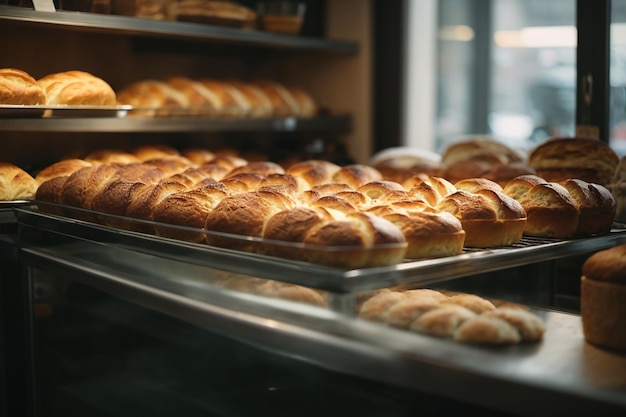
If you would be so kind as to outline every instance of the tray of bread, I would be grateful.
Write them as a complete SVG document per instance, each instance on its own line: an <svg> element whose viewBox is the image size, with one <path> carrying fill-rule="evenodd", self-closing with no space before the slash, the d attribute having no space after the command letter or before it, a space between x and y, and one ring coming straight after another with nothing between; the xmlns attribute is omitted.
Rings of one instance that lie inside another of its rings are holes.
<svg viewBox="0 0 626 417"><path fill-rule="evenodd" d="M503 186L485 178L468 178L453 183L441 177L418 174L399 182L385 179L375 167L359 164L341 166L323 160L304 160L284 166L268 161L249 161L234 155L216 154L204 149L178 150L164 146L142 146L129 151L97 150L81 159L68 159L49 165L31 179L30 197L37 205L36 211L18 209L22 220L37 221L40 227L91 238L196 263L235 260L228 268L244 273L259 270L341 292L418 279L421 283L548 259L608 245L624 237L623 231L614 227L616 205L612 194L603 186L576 179L552 183L535 175L521 175ZM16 178L14 168L6 177Z"/></svg>

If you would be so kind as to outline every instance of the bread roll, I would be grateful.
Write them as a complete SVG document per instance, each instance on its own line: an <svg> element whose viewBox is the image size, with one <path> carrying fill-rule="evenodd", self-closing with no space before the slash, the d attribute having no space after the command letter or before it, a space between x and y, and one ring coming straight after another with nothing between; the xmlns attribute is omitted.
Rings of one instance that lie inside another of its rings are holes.
<svg viewBox="0 0 626 417"><path fill-rule="evenodd" d="M41 87L31 75L21 70L13 68L4 68L0 70L0 104L7 105L41 105L46 103L45 94Z"/></svg>
<svg viewBox="0 0 626 417"><path fill-rule="evenodd" d="M580 213L577 203L563 186L557 183L551 182L539 183L530 188L517 199L526 212L527 218L524 234L528 236L555 238L569 238L573 236L577 230ZM505 187L506 194L508 187Z"/></svg>
<svg viewBox="0 0 626 417"><path fill-rule="evenodd" d="M141 161L144 162L152 160L171 158L177 158L181 157L180 152L176 149L172 147L165 145L144 145L134 148L131 153L135 156Z"/></svg>
<svg viewBox="0 0 626 417"><path fill-rule="evenodd" d="M461 294L452 295L444 300L442 300L442 305L458 305L468 309L473 312L477 314L481 314L486 312L495 310L496 308L494 304L490 301L477 295L461 293Z"/></svg>
<svg viewBox="0 0 626 417"><path fill-rule="evenodd" d="M434 309L425 312L409 324L410 330L439 337L449 338L453 337L458 327L466 321L475 317L476 313L460 305L451 304L441 305Z"/></svg>
<svg viewBox="0 0 626 417"><path fill-rule="evenodd" d="M272 117L274 114L274 108L272 102L264 90L251 83L234 80L229 80L223 83L229 87L236 90L241 94L246 97L246 99L249 104L249 116L255 118Z"/></svg>
<svg viewBox="0 0 626 417"><path fill-rule="evenodd" d="M118 170L119 167L111 164L97 164L81 168L70 175L64 183L61 195L61 203L64 205L87 210L91 210L93 197L106 187L109 182L117 178ZM90 212L75 210L73 215L84 220L96 222L98 221L96 214Z"/></svg>
<svg viewBox="0 0 626 417"><path fill-rule="evenodd" d="M601 185L589 183L578 179L569 179L560 183L569 193L576 202L579 210L579 217L575 235L580 236L586 236L610 232L613 225L616 209L616 202L608 189Z"/></svg>
<svg viewBox="0 0 626 417"><path fill-rule="evenodd" d="M392 291L386 289L379 292L363 302L358 311L358 316L364 319L373 321L384 322L386 319L386 313L389 308L397 303L406 299L406 295L400 292Z"/></svg>
<svg viewBox="0 0 626 417"><path fill-rule="evenodd" d="M582 267L581 292L581 315L584 337L587 342L604 348L620 350L626 350L626 323L624 319L626 315L626 245L622 244L595 253L586 260Z"/></svg>
<svg viewBox="0 0 626 417"><path fill-rule="evenodd" d="M133 163L138 163L142 161L131 153L120 150L110 149L101 149L89 153L83 158L90 163L109 164L116 164L121 165Z"/></svg>
<svg viewBox="0 0 626 417"><path fill-rule="evenodd" d="M153 208L152 215L152 220L160 224L155 226L155 231L158 236L200 243L205 241L205 234L200 232L196 232L174 227L170 227L167 225L182 226L188 228L199 229L203 229L209 215L227 195L222 187L217 186L213 187L204 187L172 194L166 197Z"/></svg>
<svg viewBox="0 0 626 417"><path fill-rule="evenodd" d="M144 187L134 188L131 192L130 202L127 208L126 217L147 221L153 221L152 215L155 207L166 198L173 194L187 191L188 187L179 182L168 180L167 179L155 184L148 184ZM137 222L133 222L131 226L132 230L145 233L155 233L153 225L149 223Z"/></svg>
<svg viewBox="0 0 626 417"><path fill-rule="evenodd" d="M521 337L517 329L507 321L502 318L484 315L478 315L463 322L456 330L453 337L456 341L465 343L487 345L507 345L519 343L521 341Z"/></svg>
<svg viewBox="0 0 626 417"><path fill-rule="evenodd" d="M146 79L137 81L127 86L117 93L117 99L120 104L129 105L133 106L133 111L132 115L145 116L149 117L154 116L170 116L184 114L183 110L189 108L189 99L181 92L164 81L153 79Z"/></svg>
<svg viewBox="0 0 626 417"><path fill-rule="evenodd" d="M79 105L102 106L115 106L117 103L116 93L108 83L102 79L88 72L75 70L49 74L38 80L37 82L44 92L46 98L45 105Z"/></svg>
<svg viewBox="0 0 626 417"><path fill-rule="evenodd" d="M223 108L223 104L218 96L204 85L196 80L181 76L167 78L165 82L176 90L184 95L186 99L186 107L191 115L205 115L203 116L219 115Z"/></svg>
<svg viewBox="0 0 626 417"><path fill-rule="evenodd" d="M371 211L373 214L377 214L389 221L399 228L407 241L406 258L411 259L437 258L462 254L466 234L460 221L452 214L445 212L410 212L398 208L383 211L379 210Z"/></svg>
<svg viewBox="0 0 626 417"><path fill-rule="evenodd" d="M545 332L545 324L539 317L527 310L516 308L500 307L483 313L482 316L488 318L496 317L507 322L517 329L520 336L521 341L526 342L535 342L541 340Z"/></svg>
<svg viewBox="0 0 626 417"><path fill-rule="evenodd" d="M429 176L424 174L420 174L409 178L402 183L403 187L408 190L409 198L422 200L428 203L431 207L435 207L444 197L457 191L453 184L444 178Z"/></svg>
<svg viewBox="0 0 626 417"><path fill-rule="evenodd" d="M237 88L227 83L218 80L206 78L202 78L197 80L201 85L217 98L219 105L220 114L224 116L245 116L249 115L252 107L251 103L244 93Z"/></svg>
<svg viewBox="0 0 626 417"><path fill-rule="evenodd" d="M37 181L30 174L14 164L6 162L0 162L0 201L10 201L28 199L35 197L37 186Z"/></svg>
<svg viewBox="0 0 626 417"><path fill-rule="evenodd" d="M440 301L432 297L405 297L404 299L389 306L383 314L382 317L385 323L398 328L405 329L409 329L415 321L428 312L440 306Z"/></svg>
<svg viewBox="0 0 626 417"><path fill-rule="evenodd" d="M461 222L465 233L465 247L481 247L485 248L510 245L519 241L524 233L527 219L527 215L521 204L503 193L488 189L482 189L472 193L460 190L444 198L437 206L438 210L450 213L457 217Z"/></svg>
<svg viewBox="0 0 626 417"><path fill-rule="evenodd" d="M38 172L35 178L39 185L52 178L62 176L67 177L77 170L84 167L93 165L92 163L82 159L74 158L70 158L51 164Z"/></svg>
<svg viewBox="0 0 626 417"><path fill-rule="evenodd" d="M361 186L367 183L382 180L382 174L374 168L370 166L361 164L353 164L342 167L332 175L332 182L346 184L356 190Z"/></svg>
<svg viewBox="0 0 626 417"><path fill-rule="evenodd" d="M289 174L302 179L305 180L310 188L320 185L329 183L333 181L332 179L334 174L342 168L340 166L328 161L322 160L306 160L295 163L289 166L285 171Z"/></svg>
<svg viewBox="0 0 626 417"><path fill-rule="evenodd" d="M255 251L259 243L245 239L245 237L261 237L267 220L276 213L294 207L293 201L280 193L271 191L253 191L240 193L226 197L210 212L205 221L204 228L209 232L206 236L207 243L211 245L246 251ZM219 234L234 235L230 238Z"/></svg>
<svg viewBox="0 0 626 417"><path fill-rule="evenodd" d="M252 82L254 86L255 86L263 91L272 103L273 111L274 116L278 117L297 116L300 110L299 103L287 88L280 83L270 80L257 80Z"/></svg>
<svg viewBox="0 0 626 417"><path fill-rule="evenodd" d="M619 158L613 150L606 144L597 140L580 138L553 138L535 148L529 156L528 164L536 170L537 175L550 182L558 182L573 178L581 179L588 182L606 185L610 184L612 177L619 162Z"/></svg>

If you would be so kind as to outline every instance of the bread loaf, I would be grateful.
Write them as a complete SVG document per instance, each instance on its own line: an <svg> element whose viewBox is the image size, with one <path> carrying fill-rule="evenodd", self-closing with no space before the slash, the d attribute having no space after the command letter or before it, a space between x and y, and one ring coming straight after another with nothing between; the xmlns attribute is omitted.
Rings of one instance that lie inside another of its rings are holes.
<svg viewBox="0 0 626 417"><path fill-rule="evenodd" d="M450 213L457 217L461 222L465 233L465 247L481 247L485 248L510 245L517 242L521 239L526 226L527 214L520 203L500 192L489 189L482 189L472 193L460 190L445 197L437 206L438 210Z"/></svg>
<svg viewBox="0 0 626 417"><path fill-rule="evenodd" d="M579 217L575 235L580 236L587 236L609 232L613 226L616 209L616 202L608 189L601 185L590 183L577 179L569 179L560 183L569 193L576 202L579 210Z"/></svg>
<svg viewBox="0 0 626 417"><path fill-rule="evenodd" d="M529 156L528 164L536 170L536 174L549 182L558 182L573 178L581 179L587 182L596 183L606 186L610 183L616 168L619 162L619 158L613 150L606 144L597 140L580 138L553 138L535 148Z"/></svg>
<svg viewBox="0 0 626 417"><path fill-rule="evenodd" d="M108 83L102 79L88 72L75 70L49 74L38 80L37 82L44 92L46 98L45 105L78 105L101 106L115 106L117 103L116 93Z"/></svg>
<svg viewBox="0 0 626 417"><path fill-rule="evenodd" d="M448 338L457 342L484 345L508 345L523 342L536 342L542 339L546 329L542 319L527 309L509 307L505 305L497 306L490 301L474 294L458 293L447 295L442 292L427 289L407 290L397 290L386 289L374 293L358 306L357 314L359 318L382 323L397 328L438 337Z"/></svg>
<svg viewBox="0 0 626 417"><path fill-rule="evenodd" d="M0 69L0 104L7 105L41 105L46 103L45 94L41 87L31 75L19 69L11 68Z"/></svg>
<svg viewBox="0 0 626 417"><path fill-rule="evenodd" d="M0 201L9 201L31 199L35 196L37 187L37 182L30 174L14 164L6 162L0 162Z"/></svg>
<svg viewBox="0 0 626 417"><path fill-rule="evenodd" d="M620 350L626 350L626 323L624 319L626 315L626 245L622 244L595 253L586 260L582 267L581 290L581 315L584 337L587 342L604 348Z"/></svg>
<svg viewBox="0 0 626 417"><path fill-rule="evenodd" d="M370 166L361 164L353 164L342 167L332 175L332 182L346 184L356 190L361 186L368 183L382 180L382 174L374 168Z"/></svg>
<svg viewBox="0 0 626 417"><path fill-rule="evenodd" d="M70 175L77 170L84 167L93 165L92 163L82 159L74 158L70 158L51 164L38 172L35 178L38 184L40 185L51 178Z"/></svg>

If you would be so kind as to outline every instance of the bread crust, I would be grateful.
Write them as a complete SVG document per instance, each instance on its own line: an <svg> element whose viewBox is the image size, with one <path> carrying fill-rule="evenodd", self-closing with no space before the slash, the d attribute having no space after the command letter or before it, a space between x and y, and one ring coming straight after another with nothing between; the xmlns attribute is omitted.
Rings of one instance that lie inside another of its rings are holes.
<svg viewBox="0 0 626 417"><path fill-rule="evenodd" d="M44 91L34 78L29 74L22 70L14 68L2 68L0 71L0 104L11 105L42 105L46 103L46 99Z"/></svg>
<svg viewBox="0 0 626 417"><path fill-rule="evenodd" d="M74 70L49 74L38 80L37 82L44 92L46 99L45 105L81 105L104 106L115 106L117 103L116 93L108 83L102 79L90 73L83 71Z"/></svg>
<svg viewBox="0 0 626 417"><path fill-rule="evenodd" d="M0 162L0 201L10 201L26 199L31 199L36 195L37 184L36 180L27 172L21 168L11 163L5 162Z"/></svg>

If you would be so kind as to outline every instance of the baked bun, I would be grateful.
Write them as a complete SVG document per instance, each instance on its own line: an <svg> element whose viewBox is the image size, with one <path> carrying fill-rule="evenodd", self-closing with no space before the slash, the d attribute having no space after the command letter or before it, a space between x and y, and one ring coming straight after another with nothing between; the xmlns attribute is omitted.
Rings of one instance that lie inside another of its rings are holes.
<svg viewBox="0 0 626 417"><path fill-rule="evenodd" d="M465 247L481 247L485 248L512 245L521 239L526 226L527 216L525 211L520 203L501 192L486 188L471 192L460 190L445 197L437 206L437 210L451 213L461 221L465 234Z"/></svg>
<svg viewBox="0 0 626 417"><path fill-rule="evenodd" d="M255 251L259 244L244 237L262 237L266 221L272 216L279 212L294 207L294 201L280 193L273 191L250 191L228 196L219 202L206 218L204 228L209 232L206 236L206 242L211 245L246 251Z"/></svg>
<svg viewBox="0 0 626 417"><path fill-rule="evenodd" d="M582 267L581 294L581 316L584 336L587 342L604 348L622 350L626 350L626 323L624 319L626 315L626 245L622 244L596 253L587 259Z"/></svg>
<svg viewBox="0 0 626 417"><path fill-rule="evenodd" d="M597 140L580 138L553 138L535 148L529 156L528 162L530 166L536 170L536 174L549 182L558 182L573 178L581 179L588 182L604 185L609 185L619 161L617 154L606 144Z"/></svg>
<svg viewBox="0 0 626 417"><path fill-rule="evenodd" d="M77 158L70 158L51 164L38 172L35 178L39 185L48 180L55 177L68 176L77 170L84 167L93 165L91 162Z"/></svg>
<svg viewBox="0 0 626 417"><path fill-rule="evenodd" d="M340 166L331 162L323 160L305 160L290 165L285 171L289 174L302 179L308 184L309 188L332 182L334 174L338 172L341 168Z"/></svg>
<svg viewBox="0 0 626 417"><path fill-rule="evenodd" d="M21 70L13 68L4 68L0 70L0 104L9 105L41 105L46 103L45 94L41 87L31 75Z"/></svg>
<svg viewBox="0 0 626 417"><path fill-rule="evenodd" d="M527 219L524 235L528 236L554 238L569 238L574 236L578 227L580 212L578 204L565 187L558 183L552 182L546 182L539 178L531 176L520 181L512 180L504 189L504 193L515 197L526 211Z"/></svg>
<svg viewBox="0 0 626 417"><path fill-rule="evenodd" d="M580 236L587 236L609 232L613 226L616 209L616 202L608 189L601 185L587 182L579 179L568 179L560 183L569 193L576 202L579 209L579 217L575 235Z"/></svg>
<svg viewBox="0 0 626 417"><path fill-rule="evenodd" d="M146 79L137 81L125 87L117 93L117 101L121 104L133 106L133 112L129 115L148 116L168 116L180 114L189 107L189 100L186 95L164 81L153 79Z"/></svg>
<svg viewBox="0 0 626 417"><path fill-rule="evenodd" d="M115 106L117 103L116 93L106 81L92 74L82 71L67 71L47 75L37 81L44 92L46 97L45 105L78 105L101 106Z"/></svg>
<svg viewBox="0 0 626 417"><path fill-rule="evenodd" d="M268 245L266 250L270 253L292 254L297 253L297 259L332 266L347 268L357 268L395 264L401 262L405 255L406 241L401 231L389 221L368 213L354 211L334 216L322 208L312 209L297 207L276 213L269 218L263 230L263 237L269 240L303 243L305 247L300 250L288 247L284 248L280 244ZM296 220L300 225L293 225Z"/></svg>
<svg viewBox="0 0 626 417"><path fill-rule="evenodd" d="M520 153L489 137L478 136L466 139L453 143L444 150L441 161L443 168L443 177L454 183L464 179L482 177L488 178L502 184L506 182L509 178L513 177L516 171L519 175L519 170L524 168L524 159ZM531 172L529 167L524 173Z"/></svg>
<svg viewBox="0 0 626 417"><path fill-rule="evenodd" d="M531 343L541 341L545 332L545 325L542 319L525 308L511 307L505 305L497 306L489 300L473 294L463 293L455 293L451 295L428 289L422 289L398 291L386 289L374 293L357 306L357 317L385 324L397 328L438 337L447 338L458 342L485 345L508 345L524 342Z"/></svg>
<svg viewBox="0 0 626 417"><path fill-rule="evenodd" d="M456 187L446 179L438 177L434 177L423 174L419 174L405 180L402 184L404 188L408 190L409 198L421 200L434 207L445 197L457 191Z"/></svg>
<svg viewBox="0 0 626 417"><path fill-rule="evenodd" d="M436 153L410 147L394 147L384 149L371 156L369 164L381 172L384 179L401 183L413 176L420 174L431 176L442 177L442 173L441 155Z"/></svg>
<svg viewBox="0 0 626 417"><path fill-rule="evenodd" d="M30 174L14 164L6 162L0 162L0 201L10 201L26 199L32 199L35 195L37 187L37 182Z"/></svg>

